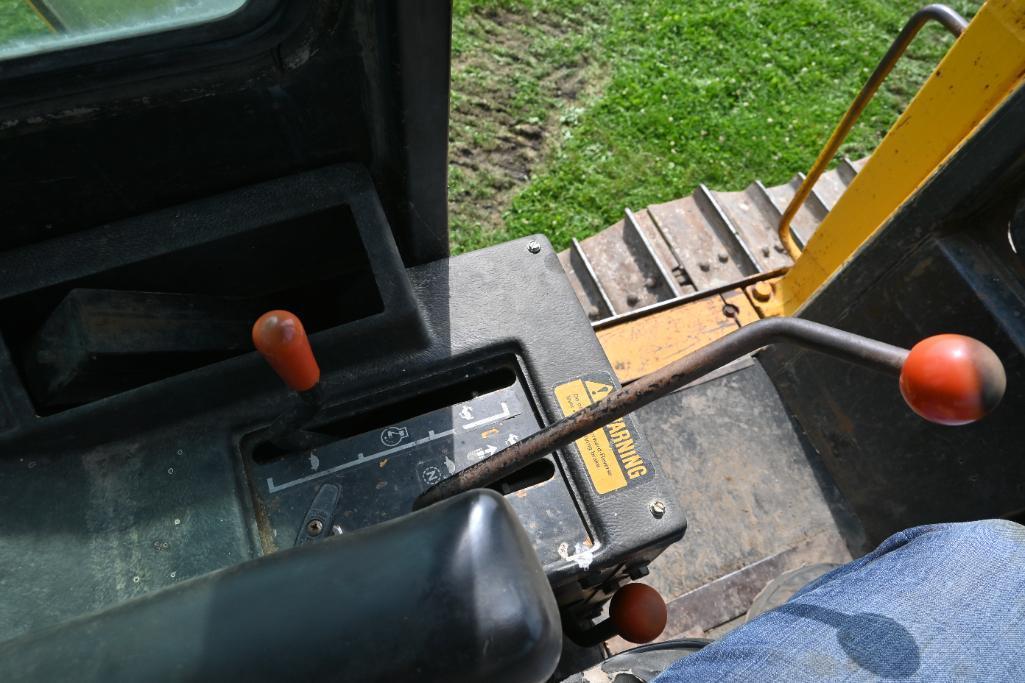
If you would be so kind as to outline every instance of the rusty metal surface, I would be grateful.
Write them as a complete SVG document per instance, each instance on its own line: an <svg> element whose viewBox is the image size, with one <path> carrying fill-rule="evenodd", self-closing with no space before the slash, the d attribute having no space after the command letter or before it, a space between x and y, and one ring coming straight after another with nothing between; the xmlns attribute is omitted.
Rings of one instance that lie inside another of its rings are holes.
<svg viewBox="0 0 1025 683"><path fill-rule="evenodd" d="M756 203L763 213L772 219L770 225L766 226L766 229L771 231L771 225L777 224L782 212L780 208L774 201L768 190L760 180L755 180L744 189L753 202Z"/></svg>
<svg viewBox="0 0 1025 683"><path fill-rule="evenodd" d="M685 296L698 290L688 276L666 236L656 223L646 208L633 213L638 226L648 237L663 265L668 268L677 283L681 296Z"/></svg>
<svg viewBox="0 0 1025 683"><path fill-rule="evenodd" d="M897 375L908 352L903 349L806 320L793 318L771 318L761 320L739 329L610 394L605 398L588 406L431 487L416 500L413 509L418 509L466 490L485 486L633 411L727 363L769 344L785 341Z"/></svg>
<svg viewBox="0 0 1025 683"><path fill-rule="evenodd" d="M761 197L753 197L749 190L738 192L718 192L714 193L719 205L730 219L751 249L761 272L788 267L793 263L773 231L766 228L772 225L773 221L778 219L778 213Z"/></svg>
<svg viewBox="0 0 1025 683"><path fill-rule="evenodd" d="M721 245L726 249L732 259L737 263L740 270L749 275L760 271L759 263L755 257L750 246L719 203L717 197L704 184L700 184L692 195L695 202L717 234ZM720 253L719 260L723 260Z"/></svg>
<svg viewBox="0 0 1025 683"><path fill-rule="evenodd" d="M853 181L860 169L860 166L856 166L852 160L845 156L839 161L835 170L843 182L848 185Z"/></svg>
<svg viewBox="0 0 1025 683"><path fill-rule="evenodd" d="M822 174L816 183L814 189L825 205L827 209L831 209L836 203L845 191L847 186L840 176L837 170L833 169Z"/></svg>
<svg viewBox="0 0 1025 683"><path fill-rule="evenodd" d="M596 328L607 326L622 319L692 300L694 296L748 285L762 274L777 274L793 265L776 232L783 210L804 177L799 174L786 185L767 189L759 180L738 192L715 192L701 184L691 196L636 211L625 210L627 217L581 243L574 240L570 249L560 253L560 261L581 304ZM798 211L794 224L799 237L809 238L862 163L844 159L837 169L825 173L813 189L810 200Z"/></svg>
<svg viewBox="0 0 1025 683"><path fill-rule="evenodd" d="M824 217L824 213L816 211L812 205L806 203L801 205L791 223L792 229L801 245L806 244ZM767 194L771 201L782 211L794 196L797 186L801 183L796 177L788 183L766 189Z"/></svg>
<svg viewBox="0 0 1025 683"><path fill-rule="evenodd" d="M623 220L601 232L580 242L580 246L586 254L595 273L616 311L623 312L673 298L674 294L662 280L658 266L635 231L626 228Z"/></svg>
<svg viewBox="0 0 1025 683"><path fill-rule="evenodd" d="M560 252L558 257L579 302L592 322L610 317L614 314L610 304L593 277L588 267L581 258L576 241L570 249Z"/></svg>
<svg viewBox="0 0 1025 683"><path fill-rule="evenodd" d="M645 253L649 258L651 265L659 274L660 279L667 289L669 295L661 299L679 297L684 292L681 288L681 280L689 282L657 228L646 212L642 212L639 216L629 209L625 209L624 225L627 229L624 234L633 234L643 247ZM693 291L693 287L688 287L688 291Z"/></svg>
<svg viewBox="0 0 1025 683"><path fill-rule="evenodd" d="M699 290L726 284L748 275L730 254L730 250L722 244L720 236L710 224L692 196L648 207L649 214L669 240L685 271Z"/></svg>
<svg viewBox="0 0 1025 683"><path fill-rule="evenodd" d="M815 214L824 217L829 211L829 207L818 192L817 186L813 184L808 191L805 201L812 209ZM791 181L791 185L796 185L798 189L806 183L807 179L806 175L802 172L798 172Z"/></svg>

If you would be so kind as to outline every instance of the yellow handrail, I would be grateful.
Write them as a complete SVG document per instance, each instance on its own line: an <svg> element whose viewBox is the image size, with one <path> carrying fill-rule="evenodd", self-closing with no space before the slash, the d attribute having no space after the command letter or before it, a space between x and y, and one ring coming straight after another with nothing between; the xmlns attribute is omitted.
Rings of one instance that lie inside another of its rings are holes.
<svg viewBox="0 0 1025 683"><path fill-rule="evenodd" d="M793 237L791 226L794 217L809 195L817 180L827 168L854 125L896 63L922 27L930 20L937 21L950 31L955 37L960 36L967 26L967 21L959 14L948 6L940 4L930 4L911 16L879 64L841 119L785 210L781 216L778 228L779 239L795 262L802 253Z"/></svg>

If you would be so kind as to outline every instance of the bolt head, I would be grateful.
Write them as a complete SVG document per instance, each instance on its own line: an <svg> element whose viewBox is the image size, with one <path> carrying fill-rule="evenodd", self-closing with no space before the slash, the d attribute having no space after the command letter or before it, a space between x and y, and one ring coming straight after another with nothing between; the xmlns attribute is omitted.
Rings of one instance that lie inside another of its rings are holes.
<svg viewBox="0 0 1025 683"><path fill-rule="evenodd" d="M323 531L324 525L322 521L317 519L314 519L309 522L307 526L307 531L310 535L314 536L319 535Z"/></svg>
<svg viewBox="0 0 1025 683"><path fill-rule="evenodd" d="M655 500L650 504L649 509L652 515L657 519L662 518L665 514L667 510L665 503L659 500Z"/></svg>
<svg viewBox="0 0 1025 683"><path fill-rule="evenodd" d="M761 281L754 284L751 289L752 294L755 299L760 302L766 302L770 300L773 294L773 287L769 282Z"/></svg>
<svg viewBox="0 0 1025 683"><path fill-rule="evenodd" d="M536 240L531 240L527 246L528 251L533 254L539 254L542 248L540 242Z"/></svg>

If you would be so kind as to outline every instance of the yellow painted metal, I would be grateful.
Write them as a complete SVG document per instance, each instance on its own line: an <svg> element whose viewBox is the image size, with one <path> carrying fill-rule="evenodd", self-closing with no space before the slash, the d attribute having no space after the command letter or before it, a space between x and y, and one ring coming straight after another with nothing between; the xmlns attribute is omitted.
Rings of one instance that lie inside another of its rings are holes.
<svg viewBox="0 0 1025 683"><path fill-rule="evenodd" d="M760 317L740 289L714 295L651 314L598 331L597 336L621 382L626 383L660 368ZM732 304L731 315L726 314L725 307Z"/></svg>
<svg viewBox="0 0 1025 683"><path fill-rule="evenodd" d="M744 290L759 317L771 317L783 315L781 303L775 293L779 286L780 278L771 278L746 287Z"/></svg>
<svg viewBox="0 0 1025 683"><path fill-rule="evenodd" d="M852 258L857 250L915 190L937 170L941 164L1008 95L1022 85L1025 72L1025 0L988 0L934 71L806 245L801 257L779 282L774 292L785 314L792 314L846 262Z"/></svg>
<svg viewBox="0 0 1025 683"><path fill-rule="evenodd" d="M732 316L739 326L745 325L760 319L760 315L752 305L744 291L740 289L736 289L720 293L725 305L732 306L734 310Z"/></svg>
<svg viewBox="0 0 1025 683"><path fill-rule="evenodd" d="M960 35L966 26L964 19L945 5L930 4L912 15L864 86L849 106L783 212L778 225L778 237L794 262L800 257L801 251L793 237L791 224L798 211L804 204L818 180L832 162L841 146L859 118L908 46L922 28L931 20L939 22L956 36Z"/></svg>

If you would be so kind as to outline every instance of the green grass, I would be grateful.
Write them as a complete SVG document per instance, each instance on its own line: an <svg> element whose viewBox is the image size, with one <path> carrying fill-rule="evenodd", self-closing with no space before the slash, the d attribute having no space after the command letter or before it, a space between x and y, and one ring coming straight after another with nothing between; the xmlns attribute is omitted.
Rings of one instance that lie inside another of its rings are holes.
<svg viewBox="0 0 1025 683"><path fill-rule="evenodd" d="M740 189L756 178L774 185L809 167L835 123L904 22L922 3L905 0L700 0L645 0L455 0L449 178L452 251L462 252L536 232L546 233L559 249L620 219L624 207L637 208L689 194L700 181L720 190ZM870 152L951 42L941 28L932 25L923 31L857 126L842 153L858 158ZM0 44L45 36L49 31L23 0L0 0ZM184 0L148 0L122 5L120 0L65 0L69 7L85 8L98 17L171 6ZM952 5L968 17L978 4L973 0L955 0Z"/></svg>
<svg viewBox="0 0 1025 683"><path fill-rule="evenodd" d="M501 224L501 212L551 148L549 131L553 124L593 88L594 77L603 75L594 67L593 33L601 29L600 6L577 1L561 3L555 13L544 6L525 3L456 3L453 33L453 63L450 132L450 202L452 206L452 239L456 250L466 250L494 241L495 227Z"/></svg>
<svg viewBox="0 0 1025 683"><path fill-rule="evenodd" d="M716 189L739 190L756 178L777 185L810 165L836 122L907 18L922 2L865 0L800 0L785 2L730 0L624 2L609 0L559 2L555 0L456 0L453 102L457 108L467 81L460 69L470 50L481 64L496 47L480 34L479 24L497 13L507 25L511 16L530 26L540 19L569 28L551 44L526 41L521 59L557 60L556 65L574 63L601 75L599 90L576 102L563 102L538 80L545 68L522 69L523 80L508 79L495 85L515 104L507 112L514 121L536 120L547 130L546 143L528 181L508 193L498 221L482 222L472 209L494 193L488 186L469 188L467 175L457 168L450 180L453 250L459 252L537 232L546 234L559 249L620 219L624 207L636 208L686 195L701 181ZM842 152L856 158L870 152L952 41L939 26L929 26L917 39L853 132ZM471 129L485 146L495 139L485 112ZM969 17L977 4L957 0L953 6ZM464 145L462 129L452 131L453 142Z"/></svg>
<svg viewBox="0 0 1025 683"><path fill-rule="evenodd" d="M94 0L50 0L48 5L64 22L70 34L110 29L117 29L180 18L187 19L190 14L229 12L239 3L234 0L206 0L198 5L192 0ZM0 53L3 48L39 40L55 34L25 0L0 0Z"/></svg>
<svg viewBox="0 0 1025 683"><path fill-rule="evenodd" d="M18 40L48 34L49 30L46 25L33 11L24 0L0 0L0 46L12 40Z"/></svg>

